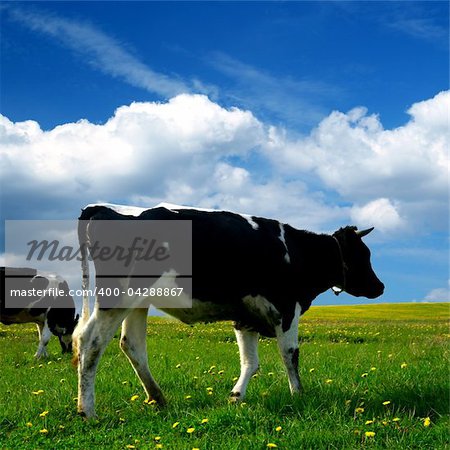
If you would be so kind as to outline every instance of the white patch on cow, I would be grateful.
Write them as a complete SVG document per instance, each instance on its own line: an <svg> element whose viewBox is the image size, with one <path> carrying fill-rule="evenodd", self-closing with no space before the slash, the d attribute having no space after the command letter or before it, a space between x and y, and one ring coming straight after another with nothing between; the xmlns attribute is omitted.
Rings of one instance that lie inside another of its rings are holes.
<svg viewBox="0 0 450 450"><path fill-rule="evenodd" d="M279 324L281 319L281 315L277 308L264 297L259 295L255 296L248 295L242 299L243 303L246 308L254 317L263 322L270 327L274 327Z"/></svg>
<svg viewBox="0 0 450 450"><path fill-rule="evenodd" d="M281 222L279 225L280 227L280 234L279 238L285 248L286 252L284 258L287 263L290 263L290 258L288 248L285 239L285 231L284 226Z"/></svg>
<svg viewBox="0 0 450 450"><path fill-rule="evenodd" d="M298 368L294 363L293 359L296 351L298 356L298 326L301 313L301 307L299 303L296 303L294 316L289 328L285 331L283 331L282 323L275 328L279 350L286 368L290 389L292 394L300 392L301 388L300 377L299 379Z"/></svg>
<svg viewBox="0 0 450 450"><path fill-rule="evenodd" d="M231 393L231 401L240 401L244 398L248 384L251 378L256 372L259 366L259 361L257 348L258 346L259 333L252 331L235 329L235 334L239 349L240 359L240 376Z"/></svg>
<svg viewBox="0 0 450 450"><path fill-rule="evenodd" d="M253 219L251 215L243 214L225 210L212 209L178 205L169 203L162 202L155 206L146 208L134 206L113 204L109 203L96 203L88 204L84 209L91 207L102 206L106 207L120 214L127 215L135 216L136 217L148 210L157 208L161 207L171 211L177 213L181 210L193 210L205 212L230 212L240 216L246 220L254 230L258 230L259 226Z"/></svg>
<svg viewBox="0 0 450 450"><path fill-rule="evenodd" d="M137 216L151 208L147 208L134 206L114 204L108 203L93 203L87 205L84 209L91 207L102 206L106 207L120 214L133 216Z"/></svg>

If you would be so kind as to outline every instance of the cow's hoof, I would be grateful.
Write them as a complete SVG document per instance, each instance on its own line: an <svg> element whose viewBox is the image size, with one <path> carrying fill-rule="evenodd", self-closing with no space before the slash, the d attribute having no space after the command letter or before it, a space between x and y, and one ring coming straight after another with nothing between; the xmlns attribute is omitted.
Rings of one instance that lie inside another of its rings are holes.
<svg viewBox="0 0 450 450"><path fill-rule="evenodd" d="M229 398L229 403L236 404L240 402L242 400L240 392L232 392Z"/></svg>

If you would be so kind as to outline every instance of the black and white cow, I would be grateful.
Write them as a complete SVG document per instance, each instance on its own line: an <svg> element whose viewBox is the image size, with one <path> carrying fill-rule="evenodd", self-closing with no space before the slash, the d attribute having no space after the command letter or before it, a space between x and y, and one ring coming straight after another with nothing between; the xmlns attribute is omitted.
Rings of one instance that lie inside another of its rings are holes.
<svg viewBox="0 0 450 450"><path fill-rule="evenodd" d="M332 235L318 234L300 230L274 220L222 211L204 210L165 204L149 209L104 204L89 205L82 211L79 224L80 247L91 251L95 242L101 239L110 221L188 220L192 225L192 307L167 309L158 304L158 308L186 323L232 320L240 353L241 371L240 376L231 393L231 401L243 400L249 380L259 366L257 348L259 335L277 338L278 346L286 368L291 392L298 393L301 389L298 367L298 325L300 315L307 311L315 297L334 286L337 291L343 290L352 295L376 298L384 292L384 286L372 270L369 249L360 239L372 230L357 231L356 227L341 228ZM147 308L149 300L138 296L130 298L123 295L114 308L99 298L92 315L75 330L74 344L79 378L78 409L81 414L90 417L94 416L94 383L98 362L106 346L123 321L120 346L132 365L142 384L148 397L160 404L165 404L164 396L149 370L146 349ZM132 277L138 266L131 266L127 279L108 279L108 286L117 286L118 293L128 286L139 286L139 276ZM154 285L164 278L163 286L177 286L177 268L168 263L163 276ZM97 276L103 262L94 258L98 286L106 281ZM84 282L88 283L86 251L83 262Z"/></svg>
<svg viewBox="0 0 450 450"><path fill-rule="evenodd" d="M56 274L44 273L31 268L21 268L1 267L1 273L0 322L6 325L25 323L36 323L39 335L39 345L35 357L47 357L47 346L52 333L58 337L63 353L72 352L72 335L78 320L78 316L75 317L75 307L73 299L70 295L67 282ZM24 294L19 297L19 291ZM18 307L10 307L16 304Z"/></svg>

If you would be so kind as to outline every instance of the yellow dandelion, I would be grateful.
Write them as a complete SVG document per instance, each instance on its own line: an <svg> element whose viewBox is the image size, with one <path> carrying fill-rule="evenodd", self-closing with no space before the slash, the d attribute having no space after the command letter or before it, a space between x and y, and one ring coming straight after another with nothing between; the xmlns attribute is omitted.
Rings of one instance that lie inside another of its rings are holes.
<svg viewBox="0 0 450 450"><path fill-rule="evenodd" d="M256 374L252 375L252 378L258 378L259 374L258 373L254 373Z"/></svg>
<svg viewBox="0 0 450 450"><path fill-rule="evenodd" d="M332 379L328 379L326 380L325 381L326 384L330 384L334 381Z"/></svg>
<svg viewBox="0 0 450 450"><path fill-rule="evenodd" d="M400 367L403 369L407 367L407 363L403 362Z"/></svg>
<svg viewBox="0 0 450 450"><path fill-rule="evenodd" d="M204 418L201 420L201 424L203 424L208 423L209 419L208 418Z"/></svg>
<svg viewBox="0 0 450 450"><path fill-rule="evenodd" d="M384 401L382 404L386 406L390 404L392 402L390 401Z"/></svg>
<svg viewBox="0 0 450 450"><path fill-rule="evenodd" d="M32 427L33 425L31 422L27 422L26 425L28 427Z"/></svg>
<svg viewBox="0 0 450 450"><path fill-rule="evenodd" d="M359 413L363 413L364 412L364 408L360 407L357 407L355 410L355 412L359 414Z"/></svg>
<svg viewBox="0 0 450 450"><path fill-rule="evenodd" d="M177 364L176 367L177 368L181 368L181 364Z"/></svg>
<svg viewBox="0 0 450 450"><path fill-rule="evenodd" d="M144 403L150 405L155 405L157 403L156 400L152 399L148 399L144 400Z"/></svg>
<svg viewBox="0 0 450 450"><path fill-rule="evenodd" d="M158 441L157 442L161 440L161 437L159 436L155 436L154 439L154 441Z"/></svg>
<svg viewBox="0 0 450 450"><path fill-rule="evenodd" d="M370 438L375 436L375 432L371 431L366 431L365 434L365 436Z"/></svg>
<svg viewBox="0 0 450 450"><path fill-rule="evenodd" d="M124 381L123 380L122 385L127 385L128 383L128 381Z"/></svg>
<svg viewBox="0 0 450 450"><path fill-rule="evenodd" d="M47 365L51 365L52 363L52 361L48 361L47 364Z"/></svg>
<svg viewBox="0 0 450 450"><path fill-rule="evenodd" d="M124 421L125 423L125 418L120 417L119 420L119 421L123 423Z"/></svg>
<svg viewBox="0 0 450 450"><path fill-rule="evenodd" d="M40 389L37 391L32 391L32 394L35 395L41 395L43 392L44 394L44 390Z"/></svg>
<svg viewBox="0 0 450 450"><path fill-rule="evenodd" d="M281 426L277 426L275 429L275 431L279 432L283 429L282 428Z"/></svg>
<svg viewBox="0 0 450 450"><path fill-rule="evenodd" d="M315 371L315 368L310 368L309 371L311 373Z"/></svg>
<svg viewBox="0 0 450 450"><path fill-rule="evenodd" d="M391 420L394 422L399 422L401 419L397 417L396 417Z"/></svg>
<svg viewBox="0 0 450 450"><path fill-rule="evenodd" d="M172 428L176 428L180 423L179 421L175 422L174 422L172 426Z"/></svg>
<svg viewBox="0 0 450 450"><path fill-rule="evenodd" d="M361 377L364 378L368 376L368 373L365 373L361 374Z"/></svg>
<svg viewBox="0 0 450 450"><path fill-rule="evenodd" d="M159 443L156 443L155 448L159 449L163 448L163 444Z"/></svg>
<svg viewBox="0 0 450 450"><path fill-rule="evenodd" d="M58 429L59 428L61 430L65 429L65 426L63 425L59 425Z"/></svg>
<svg viewBox="0 0 450 450"><path fill-rule="evenodd" d="M40 417L46 417L48 415L49 411L47 410L43 411L41 414L40 412Z"/></svg>
<svg viewBox="0 0 450 450"><path fill-rule="evenodd" d="M224 372L224 370L221 370L217 372L219 373L217 374L222 375Z"/></svg>
<svg viewBox="0 0 450 450"><path fill-rule="evenodd" d="M211 371L215 369L216 367L217 366L213 365L209 368L209 371Z"/></svg>
<svg viewBox="0 0 450 450"><path fill-rule="evenodd" d="M431 423L431 421L429 417L426 417L424 420L423 426L424 425L425 427L429 427Z"/></svg>
<svg viewBox="0 0 450 450"><path fill-rule="evenodd" d="M193 450L201 450L199 448L195 447L193 448L191 449Z"/></svg>
<svg viewBox="0 0 450 450"><path fill-rule="evenodd" d="M129 443L126 447L126 448L131 449L135 449L136 447L134 445L130 444Z"/></svg>
<svg viewBox="0 0 450 450"><path fill-rule="evenodd" d="M186 430L186 431L188 434L192 434L195 430L195 428L193 427L191 427Z"/></svg>
<svg viewBox="0 0 450 450"><path fill-rule="evenodd" d="M63 378L59 380L61 381L60 382L61 384L66 382L66 380L67 379Z"/></svg>
<svg viewBox="0 0 450 450"><path fill-rule="evenodd" d="M367 420L365 423L365 425L369 425L374 423L374 420Z"/></svg>
<svg viewBox="0 0 450 450"><path fill-rule="evenodd" d="M277 448L277 445L273 443L268 443L267 446L269 448Z"/></svg>
<svg viewBox="0 0 450 450"><path fill-rule="evenodd" d="M370 371L375 371L378 369L376 367L372 367L371 366Z"/></svg>
<svg viewBox="0 0 450 450"><path fill-rule="evenodd" d="M187 400L191 399L193 397L190 395L186 395L185 398Z"/></svg>
<svg viewBox="0 0 450 450"><path fill-rule="evenodd" d="M233 377L232 381L235 382L238 380L238 377Z"/></svg>
<svg viewBox="0 0 450 450"><path fill-rule="evenodd" d="M48 432L48 430L44 428L45 429L41 429L39 432L42 434L47 434Z"/></svg>
<svg viewBox="0 0 450 450"><path fill-rule="evenodd" d="M385 426L387 426L389 422L389 421L384 420L383 422L382 420L382 424Z"/></svg>
<svg viewBox="0 0 450 450"><path fill-rule="evenodd" d="M268 376L272 376L275 374L273 372L269 372L268 375ZM237 380L237 377L236 378Z"/></svg>
<svg viewBox="0 0 450 450"><path fill-rule="evenodd" d="M135 394L137 395L133 395L130 399L132 402L136 401L139 397L139 395Z"/></svg>

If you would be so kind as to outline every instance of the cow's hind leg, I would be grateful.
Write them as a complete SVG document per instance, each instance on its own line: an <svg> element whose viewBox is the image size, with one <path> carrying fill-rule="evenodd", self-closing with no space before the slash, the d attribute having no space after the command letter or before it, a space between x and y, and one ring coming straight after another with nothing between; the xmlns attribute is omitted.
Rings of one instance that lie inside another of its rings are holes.
<svg viewBox="0 0 450 450"><path fill-rule="evenodd" d="M241 371L240 376L231 393L230 401L235 402L239 401L243 399L250 379L255 373L259 366L259 361L257 348L258 346L259 333L245 330L240 330L235 328L236 339L239 347Z"/></svg>
<svg viewBox="0 0 450 450"><path fill-rule="evenodd" d="M148 364L148 360L146 338L147 316L148 308L139 308L132 311L125 319L122 326L122 333L120 343L120 347L127 357L140 380L143 386L149 400L154 400L162 407L165 403L165 399L158 385L152 376Z"/></svg>
<svg viewBox="0 0 450 450"><path fill-rule="evenodd" d="M287 319L283 317L282 323L276 327L276 331L277 341L280 353L286 368L289 382L290 390L292 394L298 393L302 390L298 369L299 352L298 345L298 327L301 310L300 306L297 302L293 318ZM289 324L285 321L289 320Z"/></svg>
<svg viewBox="0 0 450 450"><path fill-rule="evenodd" d="M47 321L46 319L45 321L42 325L42 323L36 323L37 327L39 336L39 343L38 348L34 356L37 358L46 357L48 356L47 349L47 345L51 337L51 332L48 326Z"/></svg>
<svg viewBox="0 0 450 450"><path fill-rule="evenodd" d="M102 310L97 307L83 328L79 333L78 340L78 350L79 354L78 365L78 412L88 418L95 417L95 379L97 367L100 359L105 349L124 317L128 314L129 310L125 309L117 309Z"/></svg>

